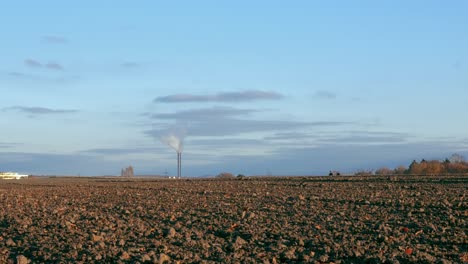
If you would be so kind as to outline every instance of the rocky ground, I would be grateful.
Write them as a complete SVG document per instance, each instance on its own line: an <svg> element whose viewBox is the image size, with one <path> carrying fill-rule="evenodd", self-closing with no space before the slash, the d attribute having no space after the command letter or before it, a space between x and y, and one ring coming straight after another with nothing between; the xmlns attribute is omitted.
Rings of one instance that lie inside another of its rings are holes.
<svg viewBox="0 0 468 264"><path fill-rule="evenodd" d="M462 263L467 260L468 177L297 177L293 178L252 178L228 180L171 180L96 178L38 178L23 180L0 180L0 263L226 263Z"/></svg>

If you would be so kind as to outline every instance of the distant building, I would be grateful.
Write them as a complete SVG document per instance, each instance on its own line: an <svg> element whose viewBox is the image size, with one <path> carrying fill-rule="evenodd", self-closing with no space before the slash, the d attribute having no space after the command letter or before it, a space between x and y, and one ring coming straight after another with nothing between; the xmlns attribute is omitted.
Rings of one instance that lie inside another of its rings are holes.
<svg viewBox="0 0 468 264"><path fill-rule="evenodd" d="M126 168L121 170L121 177L134 177L134 170L132 166L130 166Z"/></svg>
<svg viewBox="0 0 468 264"><path fill-rule="evenodd" d="M0 172L0 179L20 179L29 177L29 175L25 175L16 173L17 172Z"/></svg>

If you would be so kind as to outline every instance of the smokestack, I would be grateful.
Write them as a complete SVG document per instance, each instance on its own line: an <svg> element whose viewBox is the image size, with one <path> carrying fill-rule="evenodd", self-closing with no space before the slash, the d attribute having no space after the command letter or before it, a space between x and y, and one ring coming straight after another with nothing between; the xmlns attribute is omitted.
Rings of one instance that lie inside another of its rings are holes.
<svg viewBox="0 0 468 264"><path fill-rule="evenodd" d="M180 166L182 166L181 161L181 157L182 153L181 152L177 152L177 176L180 180L181 176L181 171L182 167Z"/></svg>
<svg viewBox="0 0 468 264"><path fill-rule="evenodd" d="M181 172L182 168L181 159L183 148L183 141L185 136L185 132L183 129L179 129L175 131L168 131L168 134L160 137L161 141L169 146L176 151L177 155L177 178L181 178Z"/></svg>

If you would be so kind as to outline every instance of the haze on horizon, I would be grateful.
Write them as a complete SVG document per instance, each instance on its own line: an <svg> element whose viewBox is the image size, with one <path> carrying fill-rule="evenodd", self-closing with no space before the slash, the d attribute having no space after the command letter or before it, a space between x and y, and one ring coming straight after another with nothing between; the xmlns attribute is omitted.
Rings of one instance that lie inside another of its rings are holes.
<svg viewBox="0 0 468 264"><path fill-rule="evenodd" d="M183 172L185 176L214 175L224 171L249 175L308 175L327 174L330 169L352 174L355 170L406 165L414 159L442 159L456 153L468 156L468 124L467 119L468 77L468 1L362 1L358 4L344 1L236 1L232 2L200 1L167 2L159 1L84 1L75 2L53 1L10 1L2 4L0 11L0 29L2 36L0 71L0 171L15 171L32 174L89 175L119 174L121 168L132 165L136 174L163 174L166 170L173 176L176 171L176 153L158 139L173 128L184 129Z"/></svg>

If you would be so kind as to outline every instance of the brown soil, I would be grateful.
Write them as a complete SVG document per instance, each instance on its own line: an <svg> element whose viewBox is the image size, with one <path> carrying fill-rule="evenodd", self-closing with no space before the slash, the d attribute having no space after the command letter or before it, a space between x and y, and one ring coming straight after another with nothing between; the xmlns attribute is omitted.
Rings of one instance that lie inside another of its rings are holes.
<svg viewBox="0 0 468 264"><path fill-rule="evenodd" d="M23 180L0 180L0 263L227 263L461 263L468 261L467 232L468 205L467 198L468 177L297 177L293 178L253 178L226 180L172 180L97 178L39 178Z"/></svg>

